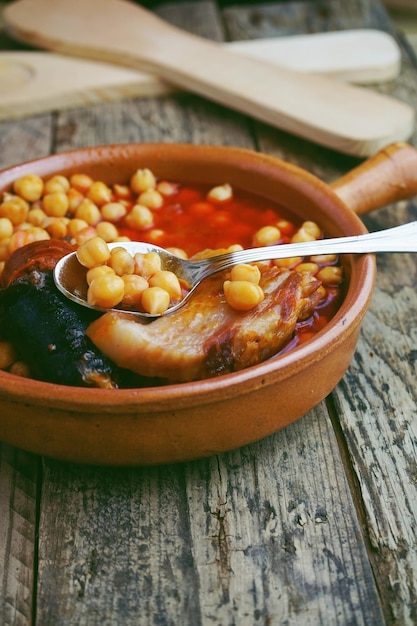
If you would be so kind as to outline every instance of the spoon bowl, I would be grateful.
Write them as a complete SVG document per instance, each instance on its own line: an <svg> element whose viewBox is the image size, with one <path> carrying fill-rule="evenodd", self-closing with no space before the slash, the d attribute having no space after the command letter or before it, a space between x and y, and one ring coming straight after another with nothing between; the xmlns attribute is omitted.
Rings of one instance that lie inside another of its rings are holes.
<svg viewBox="0 0 417 626"><path fill-rule="evenodd" d="M127 312L148 320L172 313L184 306L200 283L210 276L238 264L248 263L276 259L324 254L397 252L417 252L417 221L411 223L373 233L283 245L274 245L227 253L199 260L188 260L181 258L158 246L142 242L120 242L108 244L109 250L121 246L133 256L137 253L156 252L160 257L162 269L173 272L188 289L184 297L162 313L155 314L121 306L110 309L89 304L87 297L86 268L78 261L76 252L72 252L60 259L54 269L54 280L58 289L71 300L85 307L102 311L115 310Z"/></svg>

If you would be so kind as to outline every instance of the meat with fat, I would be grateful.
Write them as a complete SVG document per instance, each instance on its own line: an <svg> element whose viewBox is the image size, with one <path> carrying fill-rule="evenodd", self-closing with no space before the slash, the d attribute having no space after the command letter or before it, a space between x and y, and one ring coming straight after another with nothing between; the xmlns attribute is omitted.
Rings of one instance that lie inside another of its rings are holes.
<svg viewBox="0 0 417 626"><path fill-rule="evenodd" d="M262 271L260 284L265 292L265 299L252 310L244 312L234 310L226 303L222 287L227 274L218 274L204 281L187 304L176 312L159 318L150 323L144 323L131 314L111 311L106 313L87 327L87 335L100 350L119 366L148 377L164 379L170 382L183 382L204 379L240 370L257 364L277 354L293 337L297 322L309 318L320 299L319 282L309 274L275 267Z"/></svg>

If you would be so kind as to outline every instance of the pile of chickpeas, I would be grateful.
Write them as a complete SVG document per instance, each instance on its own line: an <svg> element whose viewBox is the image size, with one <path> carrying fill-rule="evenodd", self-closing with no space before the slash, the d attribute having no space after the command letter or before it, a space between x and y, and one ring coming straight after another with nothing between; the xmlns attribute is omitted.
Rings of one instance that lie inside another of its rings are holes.
<svg viewBox="0 0 417 626"><path fill-rule="evenodd" d="M0 275L8 257L18 248L33 241L45 239L66 239L79 247L78 254L80 262L88 267L89 303L105 308L111 308L119 304L139 307L152 314L162 313L184 295L184 287L173 273L161 270L159 257L155 254L131 257L124 249L118 248L110 252L106 243L124 241L128 238L120 235L117 225L121 222L139 232L153 230L155 213L162 207L166 199L177 192L178 184L168 181L158 181L151 169L143 168L134 172L128 185L116 184L111 187L83 173L76 173L68 177L57 174L45 181L35 174L24 175L15 181L11 192L4 193L0 205ZM260 277L259 264L235 266L224 284L225 299L236 310L248 310L258 305L265 298L259 283ZM341 268L334 264L335 257L326 256L304 263L304 258L293 258L274 261L270 263L312 273L325 284L341 282ZM276 224L264 226L253 235L253 246L263 246L278 243L289 224L284 220L277 220ZM291 243L322 238L319 225L307 220L291 237ZM221 184L207 191L207 199L220 205L232 198L233 190L229 184ZM174 253L185 258L187 254L181 249L173 249ZM242 249L240 245L234 245L220 252Z"/></svg>
<svg viewBox="0 0 417 626"><path fill-rule="evenodd" d="M76 254L79 262L88 269L86 276L88 285L87 300L90 305L102 308L111 308L121 304L129 308L140 309L151 314L156 315L164 313L170 305L182 298L182 289L179 279L173 272L162 269L161 258L156 252L136 253L133 257L124 247L117 247L110 250L106 242L98 236L87 241L79 247Z"/></svg>
<svg viewBox="0 0 417 626"><path fill-rule="evenodd" d="M183 286L174 272L163 269L160 255L154 251L132 255L122 247L116 247L110 250L106 242L99 237L94 237L80 246L76 252L79 263L88 269L86 279L88 284L87 299L89 305L106 309L120 305L149 313L153 315L161 315L183 298L189 286ZM244 311L252 309L264 299L264 293L259 284L261 273L258 265L238 264L231 269L230 278L222 283L226 302L234 309Z"/></svg>

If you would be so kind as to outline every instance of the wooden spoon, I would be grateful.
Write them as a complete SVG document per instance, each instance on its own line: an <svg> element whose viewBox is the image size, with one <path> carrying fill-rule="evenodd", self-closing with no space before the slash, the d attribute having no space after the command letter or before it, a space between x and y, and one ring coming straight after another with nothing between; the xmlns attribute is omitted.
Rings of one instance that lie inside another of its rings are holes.
<svg viewBox="0 0 417 626"><path fill-rule="evenodd" d="M30 44L68 53L117 63L156 74L167 81L310 140L340 151L358 156L367 156L394 141L410 138L414 127L414 111L410 106L393 98L314 75L301 73L280 67L273 67L258 60L237 55L226 50L222 45L185 32L165 22L152 13L126 0L70 0L18 0L5 7L3 14L5 25L13 36Z"/></svg>

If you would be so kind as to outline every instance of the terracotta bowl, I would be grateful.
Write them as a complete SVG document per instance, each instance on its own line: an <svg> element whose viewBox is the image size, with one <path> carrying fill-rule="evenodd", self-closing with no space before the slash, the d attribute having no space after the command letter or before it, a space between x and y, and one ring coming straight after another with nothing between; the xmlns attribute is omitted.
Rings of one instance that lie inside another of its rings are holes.
<svg viewBox="0 0 417 626"><path fill-rule="evenodd" d="M0 439L23 449L64 460L91 464L120 465L143 465L183 461L211 455L239 447L274 433L302 416L329 394L339 381L349 365L356 346L361 323L371 301L376 269L374 255L346 255L343 260L348 286L346 297L336 316L314 339L279 357L239 372L204 381L141 389L111 390L75 388L22 379L4 371L0 372ZM415 176L407 171L416 171L416 152L409 145L399 144L390 147L330 187L302 169L274 158L250 151L233 148L153 143L118 145L85 149L52 156L7 169L0 173L0 190L7 189L15 178L26 173L35 173L46 177L56 173L85 172L108 183L126 181L137 167L150 167L159 177L215 184L227 181L232 185L274 199L303 217L317 221L328 235L332 237L365 233L366 228L355 212L359 213L417 192Z"/></svg>

